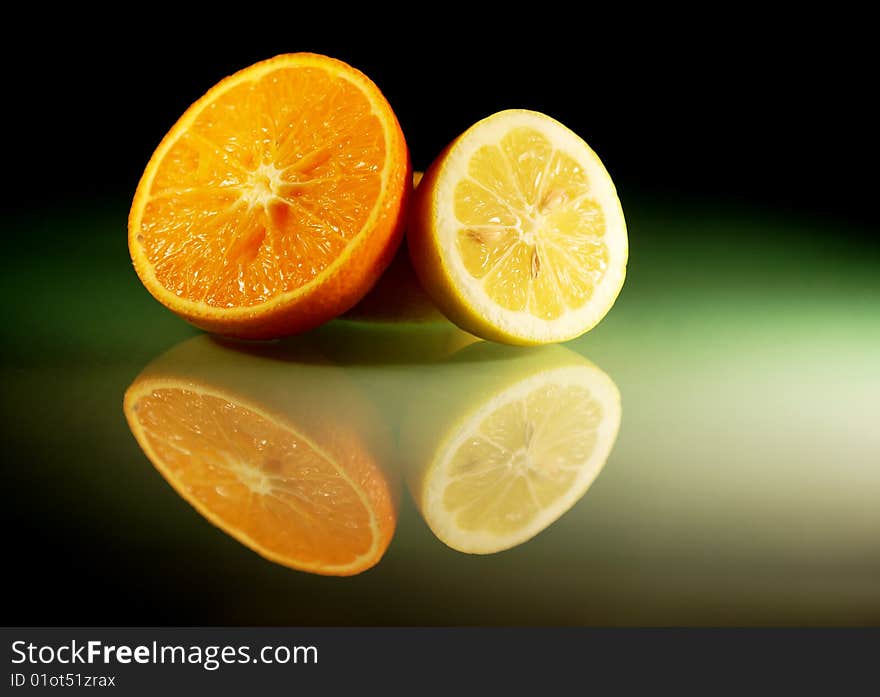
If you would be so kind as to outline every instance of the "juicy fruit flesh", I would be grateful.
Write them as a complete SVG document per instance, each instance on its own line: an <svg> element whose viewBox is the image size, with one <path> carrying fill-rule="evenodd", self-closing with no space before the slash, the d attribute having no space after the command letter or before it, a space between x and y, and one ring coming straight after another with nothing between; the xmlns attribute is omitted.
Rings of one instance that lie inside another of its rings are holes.
<svg viewBox="0 0 880 697"><path fill-rule="evenodd" d="M517 127L507 133L497 145L484 145L475 152L468 165L468 174L455 187L455 216L459 224L457 246L465 268L497 304L509 310L525 312L545 320L551 320L584 305L604 276L609 262L608 250L604 241L605 222L600 205L590 197L590 183L582 167L570 156L555 149L544 135L530 127Z"/></svg>
<svg viewBox="0 0 880 697"><path fill-rule="evenodd" d="M259 78L236 85L207 105L164 157L153 180L138 238L160 284L180 297L220 308L252 306L299 288L316 278L362 230L381 191L386 152L383 127L363 92L350 81L319 68L277 69Z"/></svg>
<svg viewBox="0 0 880 697"><path fill-rule="evenodd" d="M242 406L219 397L178 388L161 388L139 398L133 408L151 447L163 465L164 475L230 528L243 531L262 548L292 560L318 560L325 566L346 565L370 551L373 541L370 514L354 490L327 458L295 433Z"/></svg>
<svg viewBox="0 0 880 697"><path fill-rule="evenodd" d="M536 389L523 398L506 403L484 419L453 455L448 470L449 482L442 496L443 507L453 516L459 529L471 532L484 531L498 535L508 535L530 524L541 511L549 507L570 489L579 471L594 451L597 441L597 430L602 419L602 407L585 386L550 383Z"/></svg>

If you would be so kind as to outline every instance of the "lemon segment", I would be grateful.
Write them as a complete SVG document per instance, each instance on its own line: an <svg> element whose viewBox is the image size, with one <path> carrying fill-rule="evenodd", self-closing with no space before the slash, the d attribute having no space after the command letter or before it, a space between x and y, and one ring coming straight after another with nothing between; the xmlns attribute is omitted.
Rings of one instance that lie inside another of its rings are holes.
<svg viewBox="0 0 880 697"><path fill-rule="evenodd" d="M581 498L603 467L615 441L621 417L619 393L610 378L592 364L577 364L543 371L510 386L461 419L443 445L436 451L434 461L424 477L418 502L431 529L442 541L461 552L484 554L505 550L529 540L553 522Z"/></svg>
<svg viewBox="0 0 880 697"><path fill-rule="evenodd" d="M548 116L527 110L508 110L486 118L461 135L429 169L414 206L409 236L412 261L423 286L440 308L462 328L484 338L512 343L535 344L563 341L580 335L600 321L612 306L624 281L628 250L625 221L613 182L598 157L576 134Z"/></svg>

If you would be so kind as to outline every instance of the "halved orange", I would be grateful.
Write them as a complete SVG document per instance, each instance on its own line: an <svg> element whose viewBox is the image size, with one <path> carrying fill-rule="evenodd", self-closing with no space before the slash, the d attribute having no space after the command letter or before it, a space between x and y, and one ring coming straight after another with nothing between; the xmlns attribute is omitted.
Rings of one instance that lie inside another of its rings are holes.
<svg viewBox="0 0 880 697"><path fill-rule="evenodd" d="M247 338L270 338L301 332L343 313L364 296L392 259L402 236L406 199L411 188L411 170L406 142L392 109L376 85L361 72L340 61L313 53L280 55L244 69L218 83L188 109L167 134L151 158L137 188L129 218L129 247L135 270L148 291L165 306L197 326L210 331Z"/></svg>
<svg viewBox="0 0 880 697"><path fill-rule="evenodd" d="M125 395L124 412L137 443L170 485L205 518L263 557L294 569L325 575L355 575L373 566L382 558L395 530L397 486L383 462L389 458L390 436L372 406L338 367L289 356L258 356L221 345L204 335L179 345L151 363L131 385Z"/></svg>

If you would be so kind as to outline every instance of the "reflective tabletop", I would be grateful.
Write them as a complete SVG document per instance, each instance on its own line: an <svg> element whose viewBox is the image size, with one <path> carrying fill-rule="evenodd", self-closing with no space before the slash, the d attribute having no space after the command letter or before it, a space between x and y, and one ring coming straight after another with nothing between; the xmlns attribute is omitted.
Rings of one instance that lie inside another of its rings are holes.
<svg viewBox="0 0 880 697"><path fill-rule="evenodd" d="M2 261L7 314L2 330L5 499L9 624L486 625L859 625L880 623L880 248L834 235L834 224L721 208L674 209L626 204L632 257L626 285L614 309L594 331L565 345L526 349L482 342L441 321L419 324L337 320L307 335L264 344L218 340L189 327L157 305L139 285L126 256L123 205L47 219L22 218L11 224L21 248Z"/></svg>

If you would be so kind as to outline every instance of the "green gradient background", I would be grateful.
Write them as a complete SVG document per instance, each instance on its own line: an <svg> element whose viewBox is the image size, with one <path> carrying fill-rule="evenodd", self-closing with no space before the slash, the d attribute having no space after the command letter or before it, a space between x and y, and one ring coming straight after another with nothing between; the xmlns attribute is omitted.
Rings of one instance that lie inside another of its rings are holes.
<svg viewBox="0 0 880 697"><path fill-rule="evenodd" d="M395 537L382 563L363 575L341 580L299 573L268 563L207 523L168 486L143 455L128 430L121 409L123 391L151 359L197 332L153 302L131 269L125 241L126 204L7 220L7 233L19 244L15 256L3 256L0 283L7 302L2 330L2 423L6 465L4 520L12 548L8 624L345 624L722 624L879 624L880 612L880 250L869 230L842 229L832 220L810 220L705 203L672 207L659 202L623 200L630 231L631 257L626 285L613 311L595 330L568 345L609 373L622 394L623 418L619 439L599 479L573 509L535 539L508 552L481 558L456 553L434 538L405 494Z"/></svg>

